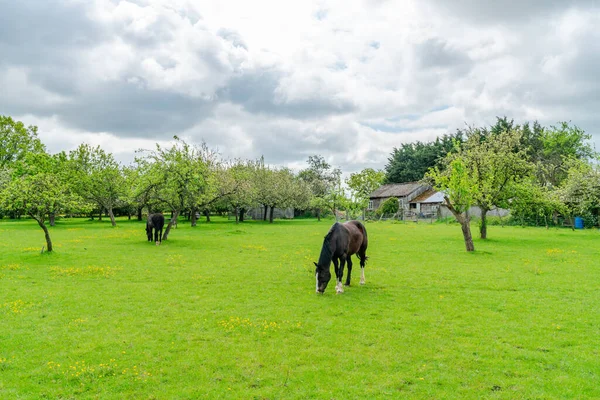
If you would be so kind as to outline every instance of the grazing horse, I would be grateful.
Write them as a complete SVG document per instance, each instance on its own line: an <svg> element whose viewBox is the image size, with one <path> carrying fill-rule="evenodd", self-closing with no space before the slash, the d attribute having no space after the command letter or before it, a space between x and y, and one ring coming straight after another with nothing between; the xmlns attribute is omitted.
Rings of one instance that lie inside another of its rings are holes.
<svg viewBox="0 0 600 400"><path fill-rule="evenodd" d="M164 223L164 218L163 214L159 213L155 213L153 214L149 214L147 219L146 230L148 241L152 241L152 231L154 228L154 240L157 246L162 242L162 238Z"/></svg>
<svg viewBox="0 0 600 400"><path fill-rule="evenodd" d="M316 267L316 289L317 293L324 293L330 279L331 279L330 266L332 260L335 268L336 278L336 293L343 293L342 279L345 262L348 266L348 274L344 285L349 286L351 277L352 265L351 255L357 254L360 260L361 272L360 284L365 284L364 269L367 258L366 253L368 243L366 230L363 224L358 221L349 221L343 224L336 222L331 228L324 239L318 263L314 263Z"/></svg>

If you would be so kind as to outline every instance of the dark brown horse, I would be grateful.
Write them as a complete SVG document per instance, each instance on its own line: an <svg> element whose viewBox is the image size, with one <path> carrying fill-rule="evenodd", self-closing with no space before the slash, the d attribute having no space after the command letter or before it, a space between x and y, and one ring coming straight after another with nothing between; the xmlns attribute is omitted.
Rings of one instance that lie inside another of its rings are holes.
<svg viewBox="0 0 600 400"><path fill-rule="evenodd" d="M336 222L331 228L324 239L318 263L314 263L316 267L316 292L323 294L331 278L330 269L330 265L333 260L336 276L336 293L343 293L342 279L345 262L348 266L348 273L345 284L346 286L350 285L352 266L351 255L357 254L360 260L361 272L360 284L365 284L364 269L367 258L366 253L368 243L366 230L363 224L358 221L349 221L343 224Z"/></svg>
<svg viewBox="0 0 600 400"><path fill-rule="evenodd" d="M147 221L146 230L148 241L152 241L153 237L153 229L154 231L154 240L157 246L162 242L162 238L164 223L164 215L160 213L148 214Z"/></svg>

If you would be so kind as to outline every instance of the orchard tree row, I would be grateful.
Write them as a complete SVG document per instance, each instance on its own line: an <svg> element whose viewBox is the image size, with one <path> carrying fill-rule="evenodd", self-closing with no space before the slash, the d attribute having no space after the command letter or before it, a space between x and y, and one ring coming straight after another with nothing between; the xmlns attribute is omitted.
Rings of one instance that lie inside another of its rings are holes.
<svg viewBox="0 0 600 400"><path fill-rule="evenodd" d="M384 173L368 169L352 175L347 181L348 193L342 188L341 171L330 166L323 157L316 155L308 158L308 167L296 174L288 168L268 166L263 158L256 160L226 160L205 144L193 145L175 137L172 147L156 145L154 149L138 151L134 163L124 166L117 162L111 153L84 143L72 151L49 154L37 134L37 127L25 125L6 116L0 116L0 215L13 218L26 215L34 219L45 233L48 251L52 251L52 243L48 229L59 215L107 215L116 227L115 210L142 218L142 212L170 212L172 216L163 236L165 241L180 216L185 215L194 227L197 223L197 215L203 214L209 222L211 212L226 210L235 214L236 222L243 221L246 211L259 207L263 210L263 219L273 222L275 208L293 208L297 210L313 210L320 220L322 212L344 209L360 210L367 206L369 193L379 186L384 177Z"/></svg>

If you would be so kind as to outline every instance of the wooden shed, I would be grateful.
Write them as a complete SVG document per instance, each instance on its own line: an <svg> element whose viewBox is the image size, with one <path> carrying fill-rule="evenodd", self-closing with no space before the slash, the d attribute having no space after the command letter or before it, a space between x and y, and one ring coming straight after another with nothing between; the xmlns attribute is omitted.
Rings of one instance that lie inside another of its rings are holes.
<svg viewBox="0 0 600 400"><path fill-rule="evenodd" d="M375 210L385 201L390 198L397 198L399 202L400 207L404 208L405 212L409 210L410 201L431 188L429 185L424 184L417 182L409 182L405 183L396 183L383 185L370 194L369 199L369 210Z"/></svg>

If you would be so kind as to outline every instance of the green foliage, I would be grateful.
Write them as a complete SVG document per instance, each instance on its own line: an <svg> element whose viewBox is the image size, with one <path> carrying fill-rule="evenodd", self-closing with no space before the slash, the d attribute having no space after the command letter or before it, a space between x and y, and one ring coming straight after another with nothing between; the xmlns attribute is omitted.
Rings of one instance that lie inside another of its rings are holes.
<svg viewBox="0 0 600 400"><path fill-rule="evenodd" d="M474 204L477 188L475 180L467 167L467 163L462 156L453 156L448 165L443 171L436 167L432 169L427 173L426 177L436 190L441 191L445 193L445 204L449 206L459 214L464 213Z"/></svg>
<svg viewBox="0 0 600 400"><path fill-rule="evenodd" d="M0 231L11 239L0 242L0 319L3 328L0 343L0 399L193 399L197 398L342 399L427 398L444 399L529 398L600 398L600 389L597 385L600 313L596 313L600 272L596 262L599 249L598 232L504 227L492 227L494 241L477 241L478 253L459 252L455 225L368 223L369 244L365 286L358 286L359 269L356 261L351 285L342 295L314 293L314 265L329 225L310 220L282 221L272 224L249 221L242 230L231 221L215 217L215 223L192 228L179 224L177 236L157 247L146 242L142 224L119 219L117 227L77 219L60 221L52 232L63 246L58 253L39 255L42 242L32 221L0 221Z"/></svg>
<svg viewBox="0 0 600 400"><path fill-rule="evenodd" d="M25 154L24 158L18 161L12 172L12 178L2 189L0 193L0 208L18 214L25 214L35 219L46 235L47 250L52 252L53 246L45 222L46 218L52 218L62 212L86 208L84 202L72 189L69 183L69 175L63 155L51 156L45 153L35 153L31 152Z"/></svg>
<svg viewBox="0 0 600 400"><path fill-rule="evenodd" d="M371 168L366 168L360 172L351 174L346 180L346 184L350 191L350 198L348 204L349 208L356 210L364 209L368 206L369 200L369 195L381 185L385 179L385 172L379 170L377 171Z"/></svg>
<svg viewBox="0 0 600 400"><path fill-rule="evenodd" d="M204 202L214 198L217 190L215 167L217 163L216 153L210 150L204 143L200 146L191 145L175 136L175 144L168 148L164 148L157 144L155 150L146 152L144 157L136 159L141 171L140 193L147 192L155 201L160 211L164 206L173 211L173 216L163 235L163 240L167 239L172 227L183 210L193 209Z"/></svg>
<svg viewBox="0 0 600 400"><path fill-rule="evenodd" d="M431 142L424 142L404 143L398 148L394 148L385 167L385 183L400 183L417 181L421 180L429 169L438 166L440 161L455 147L456 143L462 143L463 139L463 134L460 130L454 134L444 135Z"/></svg>
<svg viewBox="0 0 600 400"><path fill-rule="evenodd" d="M571 160L578 160L586 162L595 157L596 155L590 144L591 136L576 126L571 126L566 121L557 126L552 126L548 129L543 130L541 137L542 146L541 153L537 157L538 174L541 184L554 187L560 186L567 178Z"/></svg>
<svg viewBox="0 0 600 400"><path fill-rule="evenodd" d="M80 197L85 199L90 203L98 205L107 210L113 226L116 226L113 210L123 199L126 193L126 181L120 166L114 159L112 154L106 152L98 146L94 147L86 144L82 144L75 150L70 152L69 157L69 166L71 170L71 183Z"/></svg>
<svg viewBox="0 0 600 400"><path fill-rule="evenodd" d="M310 167L299 172L298 176L310 189L312 193L312 197L310 204L316 211L319 218L322 211L328 209L334 212L336 208L342 203L341 198L344 194L341 190L341 170L337 168L333 168L325 160L322 156L318 155L310 156L307 161Z"/></svg>
<svg viewBox="0 0 600 400"><path fill-rule="evenodd" d="M382 203L380 205L376 211L377 216L378 215L385 215L394 214L398 212L399 208L399 203L397 198L393 197L386 200Z"/></svg>
<svg viewBox="0 0 600 400"><path fill-rule="evenodd" d="M11 117L0 115L0 170L10 166L17 161L23 160L27 153L41 153L45 151L45 147L37 137L37 126L32 126L26 127L22 122L13 120Z"/></svg>

